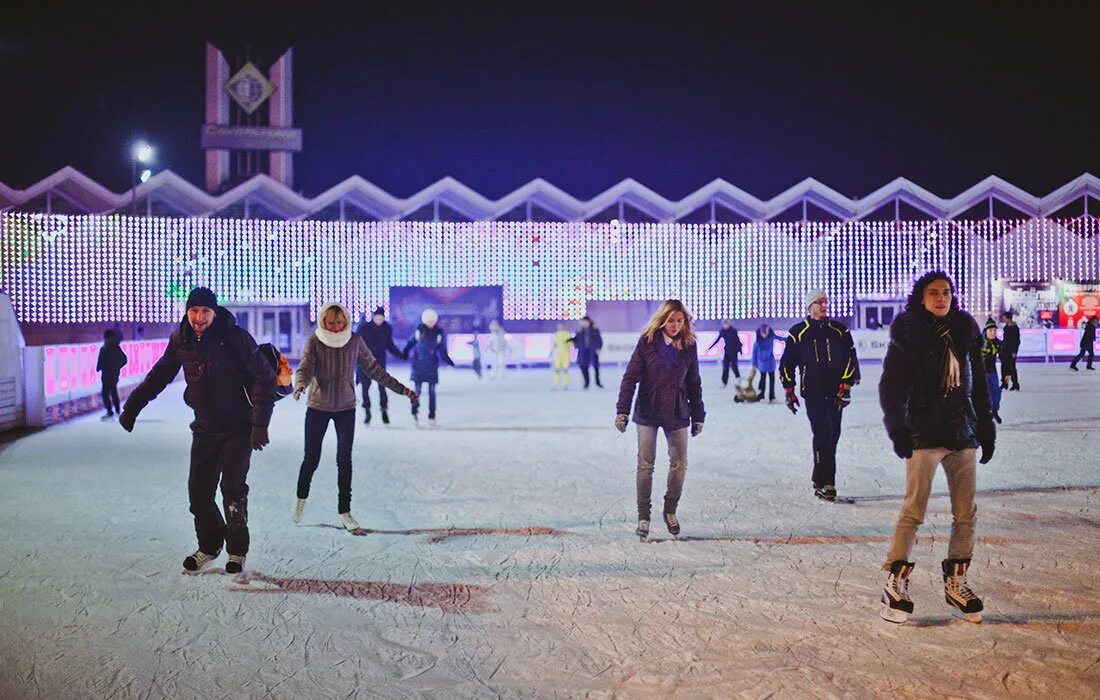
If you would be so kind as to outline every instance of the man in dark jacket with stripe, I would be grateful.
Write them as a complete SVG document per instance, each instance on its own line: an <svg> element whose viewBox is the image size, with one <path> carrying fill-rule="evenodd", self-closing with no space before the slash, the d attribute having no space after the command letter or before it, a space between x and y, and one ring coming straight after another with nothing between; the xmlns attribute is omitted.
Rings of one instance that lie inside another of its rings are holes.
<svg viewBox="0 0 1100 700"><path fill-rule="evenodd" d="M183 367L186 384L183 401L193 409L191 460L188 484L190 504L198 541L198 550L183 561L185 570L203 569L220 555L224 543L229 555L226 572L241 573L250 542L247 520L247 474L252 450L262 450L268 443L268 429L274 402L274 369L258 351L255 341L247 331L237 325L232 313L218 305L214 292L199 286L188 295L186 316L172 334L165 352L127 400L118 422L130 433L141 410L161 393ZM214 500L220 481L225 518Z"/></svg>
<svg viewBox="0 0 1100 700"><path fill-rule="evenodd" d="M882 617L891 622L903 622L914 609L907 592L908 578L913 566L909 559L919 526L923 521L935 473L941 463L946 476L953 518L947 558L942 563L946 601L970 621L981 621L982 602L967 586L966 579L975 541L976 508L974 502L976 479L976 448L982 448L981 464L988 463L993 456L996 436L984 363L981 354L981 335L974 319L959 308L953 283L942 271L928 273L916 282L904 312L893 321L879 389L884 424L897 456L907 460L906 494L883 569L890 573L882 598Z"/></svg>
<svg viewBox="0 0 1100 700"><path fill-rule="evenodd" d="M357 331L380 366L385 369L387 364L386 351L397 357L402 357L401 350L393 343L393 328L385 319L385 309L379 305L374 311L372 320L361 323ZM368 391L372 382L371 378L364 375L357 367L356 372L356 382L362 386L362 404L365 409L364 423L369 424L371 419L371 405ZM385 387L379 382L378 387L381 416L384 424L389 424L388 407L388 397Z"/></svg>
<svg viewBox="0 0 1100 700"><path fill-rule="evenodd" d="M800 402L795 392L796 368L801 371L800 393L806 404L806 412L811 424L813 436L814 464L812 478L815 495L823 500L835 501L836 450L841 432L842 409L850 403L850 389L861 380L853 337L845 325L828 317L828 297L822 290L812 290L805 298L809 317L790 329L780 364L780 378L786 393L786 404L794 414Z"/></svg>

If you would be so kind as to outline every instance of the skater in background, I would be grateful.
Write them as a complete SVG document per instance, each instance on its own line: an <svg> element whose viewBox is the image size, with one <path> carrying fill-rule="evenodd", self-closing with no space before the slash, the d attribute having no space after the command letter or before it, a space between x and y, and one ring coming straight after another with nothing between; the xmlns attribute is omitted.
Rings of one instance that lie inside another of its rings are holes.
<svg viewBox="0 0 1100 700"><path fill-rule="evenodd" d="M507 359L511 354L511 349L509 345L505 331L500 323L495 319L490 321L489 330L489 357L492 370L489 375L490 379L504 379Z"/></svg>
<svg viewBox="0 0 1100 700"><path fill-rule="evenodd" d="M836 500L836 451L841 433L842 411L851 401L851 387L860 382L860 371L853 337L845 325L828 317L828 296L822 290L811 290L805 298L808 317L790 329L781 361L780 377L786 394L786 404L793 413L797 413L800 393L805 402L813 436L814 462L812 480L815 496L830 503ZM796 394L796 370L800 373L799 390Z"/></svg>
<svg viewBox="0 0 1100 700"><path fill-rule="evenodd" d="M352 452L355 428L356 398L354 379L358 375L368 382L373 379L379 383L379 388L386 386L416 402L416 394L385 371L383 364L376 360L361 334L351 332L350 316L345 308L337 303L329 303L321 310L317 329L306 341L294 381L294 399L299 400L302 393L308 389L305 429L304 455L297 482L297 496L291 513L294 523L301 522L312 479L320 461L323 441L330 421L335 425L337 445L336 454L338 494L337 512L344 527L350 531L360 529L351 512L352 474Z"/></svg>
<svg viewBox="0 0 1100 700"><path fill-rule="evenodd" d="M1079 371L1077 366L1079 361L1087 354L1088 358L1087 360L1086 369L1091 370L1095 370L1094 364L1094 350L1098 317L1094 315L1086 322L1080 344L1080 351L1070 365L1070 369L1074 371Z"/></svg>
<svg viewBox="0 0 1100 700"><path fill-rule="evenodd" d="M598 388L603 388L600 377L599 353L603 345L602 336L599 330L589 316L584 316L581 321L581 327L572 338L572 342L577 350L577 361L581 371L584 383L583 388L588 389L590 385L589 366L594 370L595 383Z"/></svg>
<svg viewBox="0 0 1100 700"><path fill-rule="evenodd" d="M472 367L479 380L482 376L482 358L480 341L477 329L474 328L472 340L468 343L471 348L472 356Z"/></svg>
<svg viewBox="0 0 1100 700"><path fill-rule="evenodd" d="M567 390L569 382L568 372L571 360L571 346L573 342L573 338L566 329L563 323L558 322L553 338L553 358L552 362L553 372L553 385L555 389L560 385L563 390Z"/></svg>
<svg viewBox="0 0 1100 700"><path fill-rule="evenodd" d="M436 385L439 380L439 366L441 360L454 368L454 363L447 353L445 333L438 325L438 313L432 309L426 309L422 312L421 323L407 343L402 354L405 359L411 359L411 380L415 385L415 394L421 397L423 384L428 383L429 407L428 418L432 426L436 426ZM411 411L414 422L419 426L419 402L414 400Z"/></svg>
<svg viewBox="0 0 1100 700"><path fill-rule="evenodd" d="M775 398L775 373L777 364L774 353L774 343L778 338L773 329L765 322L757 329L752 354L752 364L760 374L760 380L757 392L759 401L764 399L765 385L768 383L769 401L774 402Z"/></svg>
<svg viewBox="0 0 1100 700"><path fill-rule="evenodd" d="M199 548L183 560L183 567L191 572L201 569L217 559L224 544L229 554L226 573L242 573L250 542L247 509L248 488L246 480L252 450L261 450L269 443L268 426L273 408L275 373L270 363L258 351L254 338L237 324L233 315L218 304L214 293L209 288L197 287L188 294L185 318L171 335L165 352L126 401L118 423L130 433L141 410L171 383L182 366L186 384L184 400L194 411L188 492ZM225 518L214 500L220 482L225 514Z"/></svg>
<svg viewBox="0 0 1100 700"><path fill-rule="evenodd" d="M707 350L714 348L720 341L724 342L722 365L722 383L723 387L727 386L731 368L735 378L740 379L738 360L743 347L737 331L728 320L723 320L721 330Z"/></svg>
<svg viewBox="0 0 1100 700"><path fill-rule="evenodd" d="M1020 390L1017 369L1017 356L1021 343L1020 328L1014 321L1014 317L1012 311L1008 311L1003 314L1005 323L1001 350L1002 378L1001 384L1002 388L1014 391Z"/></svg>
<svg viewBox="0 0 1100 700"><path fill-rule="evenodd" d="M401 352L393 342L393 328L385 319L385 309L379 305L374 311L371 321L365 321L358 327L356 332L363 340L377 362L384 371L387 365L387 351L397 357L401 357ZM355 382L361 385L362 397L362 405L365 410L364 424L369 424L371 420L371 404L368 391L372 381L370 376L364 375L356 368ZM381 417L384 424L389 424L388 407L388 398L385 387L379 382L378 388Z"/></svg>
<svg viewBox="0 0 1100 700"><path fill-rule="evenodd" d="M698 351L690 314L680 300L666 300L648 322L637 344L622 378L616 409L615 427L621 432L626 431L632 401L634 401L633 420L637 428L638 447L636 480L638 519L637 536L647 538L650 526L652 479L655 461L658 430L663 430L667 441L670 466L663 508L663 517L669 532L677 536L681 529L676 514L686 473L688 433L693 437L702 433L705 415L698 361Z"/></svg>
<svg viewBox="0 0 1100 700"><path fill-rule="evenodd" d="M104 343L98 354L96 370L101 373L102 389L102 402L107 411L102 420L109 420L117 413L121 413L119 394L117 389L121 370L128 362L128 358L120 346L121 335L113 329L105 329L104 334Z"/></svg>
<svg viewBox="0 0 1100 700"><path fill-rule="evenodd" d="M1002 422L999 411L1003 391L998 378L996 363L1001 351L1001 342L997 337L997 324L993 318L988 318L984 327L984 341L981 351L989 389L992 417L998 424Z"/></svg>
<svg viewBox="0 0 1100 700"><path fill-rule="evenodd" d="M981 621L982 601L969 587L966 578L972 557L975 538L976 447L982 447L981 464L989 463L994 453L996 432L991 410L986 368L981 358L982 339L974 319L958 307L954 284L943 271L926 273L915 284L904 311L893 322L878 392L885 426L896 454L907 461L906 492L883 569L889 573L882 596L882 617L889 622L903 623L915 608L907 590L914 563L909 561L919 525L923 522L936 469L943 464L953 516L947 557L941 564L947 602L969 621Z"/></svg>

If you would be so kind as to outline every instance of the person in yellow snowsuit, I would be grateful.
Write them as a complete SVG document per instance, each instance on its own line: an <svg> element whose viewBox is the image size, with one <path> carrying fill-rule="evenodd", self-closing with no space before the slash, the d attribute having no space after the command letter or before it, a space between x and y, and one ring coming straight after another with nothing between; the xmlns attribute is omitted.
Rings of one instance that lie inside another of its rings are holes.
<svg viewBox="0 0 1100 700"><path fill-rule="evenodd" d="M560 383L564 390L568 388L569 378L568 371L570 367L572 336L562 323L558 323L556 332L553 337L553 368L554 372L553 381L555 389Z"/></svg>

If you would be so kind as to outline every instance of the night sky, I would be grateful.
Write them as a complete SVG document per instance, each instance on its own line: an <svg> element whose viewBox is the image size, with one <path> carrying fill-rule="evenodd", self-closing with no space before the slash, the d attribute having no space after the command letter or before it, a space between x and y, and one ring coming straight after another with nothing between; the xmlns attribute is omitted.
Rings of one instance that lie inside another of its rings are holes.
<svg viewBox="0 0 1100 700"><path fill-rule="evenodd" d="M305 150L296 159L296 187L310 197L356 173L402 198L448 174L495 199L539 176L584 200L628 176L675 200L719 176L763 199L811 176L850 196L862 196L900 175L942 196L951 196L993 173L1041 196L1086 171L1100 173L1100 11L1097 3L1060 2L1055 10L1018 2L928 3L786 3L530 3L424 3L408 2L347 5L249 3L202 3L27 3L20 9L6 8L0 31L0 182L23 188L65 165L72 165L118 192L129 187L128 143L140 135L158 147L158 168L169 168L201 186L204 177L198 131L203 120L204 42L211 39L232 62L249 48L264 70L290 45L295 49L295 120L304 131Z"/></svg>

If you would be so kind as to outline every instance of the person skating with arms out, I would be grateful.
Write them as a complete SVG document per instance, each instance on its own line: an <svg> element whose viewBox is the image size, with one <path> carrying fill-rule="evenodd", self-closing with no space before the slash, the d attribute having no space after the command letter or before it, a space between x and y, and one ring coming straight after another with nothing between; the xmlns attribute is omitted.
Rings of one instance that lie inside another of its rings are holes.
<svg viewBox="0 0 1100 700"><path fill-rule="evenodd" d="M860 371L853 338L847 326L828 317L828 296L822 290L812 290L806 296L807 318L790 329L780 364L780 378L786 394L786 402L792 413L797 413L800 393L805 403L813 437L813 468L812 479L815 497L831 502L836 501L836 453L841 431L843 409L850 403L852 387L860 382ZM796 395L796 370L801 375Z"/></svg>
<svg viewBox="0 0 1100 700"><path fill-rule="evenodd" d="M312 478L320 462L323 440L330 421L335 425L337 445L336 453L338 493L338 514L344 527L350 531L359 530L359 525L351 513L352 473L352 452L355 428L356 399L354 381L357 374L368 384L371 380L407 397L415 403L418 396L385 371L383 364L376 360L360 333L351 333L350 316L345 308L336 302L324 306L318 318L318 328L306 341L294 381L294 397L296 401L308 387L308 406L305 417L305 447L297 484L297 496L292 512L293 521L300 524L310 489Z"/></svg>
<svg viewBox="0 0 1100 700"><path fill-rule="evenodd" d="M905 497L883 568L889 574L881 598L883 620L902 623L915 608L907 590L914 564L909 560L919 525L923 523L935 472L942 464L946 477L953 516L947 558L941 563L946 602L968 621L980 622L984 604L966 583L975 541L976 511L975 500L977 447L982 447L981 464L989 463L994 454L996 434L985 367L981 355L982 340L975 319L959 308L953 283L944 272L936 271L925 274L915 283L904 310L893 322L879 387L883 421L897 456L906 460Z"/></svg>
<svg viewBox="0 0 1100 700"><path fill-rule="evenodd" d="M670 466L664 503L663 517L670 534L679 535L680 527L676 514L686 473L688 435L697 436L702 432L705 416L698 360L698 349L690 315L680 300L666 300L648 323L637 343L622 379L617 404L616 427L621 433L626 431L632 401L634 401L633 420L637 428L638 449L636 483L638 518L637 536L648 538L650 524L652 480L655 461L658 430L663 430L667 441Z"/></svg>
<svg viewBox="0 0 1100 700"><path fill-rule="evenodd" d="M442 360L452 367L456 364L449 356L446 346L446 337L443 331L438 325L438 313L433 309L425 309L421 316L421 323L407 343L402 354L408 360L411 354L411 381L415 384L417 397L422 395L422 385L428 383L429 405L429 421L432 426L436 426L436 385L439 380L439 365ZM411 408L414 423L419 426L418 412L419 408L419 401L414 401Z"/></svg>
<svg viewBox="0 0 1100 700"><path fill-rule="evenodd" d="M186 384L183 401L194 410L188 489L199 549L184 559L183 567L190 572L202 569L219 557L224 544L229 553L226 573L242 573L250 542L247 511L248 486L246 480L252 450L261 450L269 443L268 426L275 401L272 388L276 376L269 362L259 353L254 338L236 323L232 313L217 304L216 296L209 288L197 287L188 295L186 316L171 335L165 352L126 401L118 423L130 433L141 410L171 383L182 366ZM220 482L225 517L214 500Z"/></svg>
<svg viewBox="0 0 1100 700"><path fill-rule="evenodd" d="M356 331L363 340L374 358L384 371L387 364L387 352L402 358L401 350L393 343L393 328L385 319L385 309L379 305L374 311L371 320L362 322ZM368 392L373 379L356 371L356 383L361 384L362 396L362 404L365 410L364 424L369 424L371 419L371 404ZM389 424L388 405L388 398L385 385L378 383L379 407L383 424Z"/></svg>
<svg viewBox="0 0 1100 700"><path fill-rule="evenodd" d="M723 387L727 386L731 369L735 378L740 379L738 360L743 344L737 331L729 320L723 320L719 334L708 348L708 351L713 348L721 341L724 345L723 352L721 381Z"/></svg>

